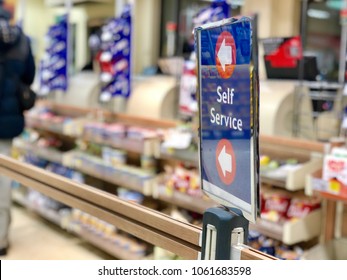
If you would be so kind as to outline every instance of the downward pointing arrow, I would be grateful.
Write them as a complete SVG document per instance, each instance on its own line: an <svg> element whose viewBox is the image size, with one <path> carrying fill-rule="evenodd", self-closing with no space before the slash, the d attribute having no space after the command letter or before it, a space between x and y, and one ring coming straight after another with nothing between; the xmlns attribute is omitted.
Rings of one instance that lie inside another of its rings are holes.
<svg viewBox="0 0 347 280"><path fill-rule="evenodd" d="M223 69L224 72L225 70L225 66L232 63L232 47L230 46L225 45L225 38L224 38L222 43L218 51L217 55Z"/></svg>
<svg viewBox="0 0 347 280"><path fill-rule="evenodd" d="M218 161L223 173L224 178L226 176L226 172L232 172L232 159L231 155L226 152L226 146L224 145L221 151L218 156Z"/></svg>

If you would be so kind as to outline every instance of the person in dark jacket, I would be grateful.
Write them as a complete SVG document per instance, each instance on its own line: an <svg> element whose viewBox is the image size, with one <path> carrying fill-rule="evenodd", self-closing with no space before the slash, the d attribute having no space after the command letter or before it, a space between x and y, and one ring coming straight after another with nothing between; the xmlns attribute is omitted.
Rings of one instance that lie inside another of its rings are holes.
<svg viewBox="0 0 347 280"><path fill-rule="evenodd" d="M24 117L17 98L18 84L23 83L30 86L33 82L35 74L35 66L28 38L23 33L19 27L10 25L11 13L4 8L3 0L0 0L0 154L9 155L13 138L21 134L24 128ZM0 255L6 255L9 243L8 236L10 221L11 193L11 180L0 174Z"/></svg>

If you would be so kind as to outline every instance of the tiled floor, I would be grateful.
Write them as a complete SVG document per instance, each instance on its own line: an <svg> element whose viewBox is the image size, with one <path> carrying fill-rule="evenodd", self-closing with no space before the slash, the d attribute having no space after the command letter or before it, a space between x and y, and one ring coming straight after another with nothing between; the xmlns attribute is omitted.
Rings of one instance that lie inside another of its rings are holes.
<svg viewBox="0 0 347 280"><path fill-rule="evenodd" d="M12 211L12 222L10 230L10 248L6 257L0 257L0 259L17 260L95 260L112 259L112 257L101 251L84 241L72 235L24 208L13 204Z"/></svg>

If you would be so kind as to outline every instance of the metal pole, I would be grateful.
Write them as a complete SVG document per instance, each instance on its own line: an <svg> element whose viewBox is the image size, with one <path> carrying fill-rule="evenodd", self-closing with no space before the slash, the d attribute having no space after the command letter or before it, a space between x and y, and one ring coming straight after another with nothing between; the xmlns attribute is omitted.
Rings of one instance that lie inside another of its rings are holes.
<svg viewBox="0 0 347 280"><path fill-rule="evenodd" d="M303 89L304 69L304 60L303 56L302 57L299 61L299 72L298 74L299 84L294 93L293 112L293 121L292 132L294 137L298 137L299 135L299 121L300 105L301 97ZM302 45L302 56L303 54L306 40L306 23L308 4L308 0L302 0L301 3L301 12L300 33Z"/></svg>
<svg viewBox="0 0 347 280"><path fill-rule="evenodd" d="M346 58L347 38L347 21L344 17L341 17L341 33L340 50L339 65L339 69L338 82L342 85L343 85L345 81L346 62ZM341 10L346 10L347 8L347 0L345 0L343 4L343 6Z"/></svg>
<svg viewBox="0 0 347 280"><path fill-rule="evenodd" d="M73 68L72 65L72 35L70 21L71 14L72 8L73 5L72 0L65 0L65 7L67 15L67 28L68 32L67 43L67 80L69 77L70 73L71 73Z"/></svg>
<svg viewBox="0 0 347 280"><path fill-rule="evenodd" d="M302 52L304 52L306 40L306 22L308 6L308 0L302 0L301 11L301 20L300 33L302 44ZM299 78L301 86L304 78L304 58L302 57L299 64Z"/></svg>

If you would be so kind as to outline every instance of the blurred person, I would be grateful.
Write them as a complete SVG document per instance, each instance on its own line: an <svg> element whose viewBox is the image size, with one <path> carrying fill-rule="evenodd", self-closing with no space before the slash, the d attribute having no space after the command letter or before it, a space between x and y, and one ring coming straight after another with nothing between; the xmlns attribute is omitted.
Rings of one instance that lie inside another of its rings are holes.
<svg viewBox="0 0 347 280"><path fill-rule="evenodd" d="M29 41L20 28L11 24L11 19L13 15L5 6L3 0L0 0L0 154L9 155L12 143L12 139L22 133L24 129L24 116L17 96L17 92L21 83L30 86L33 82L35 74L35 65ZM11 180L0 174L0 255L6 255L9 245L8 234L10 222L11 192Z"/></svg>

